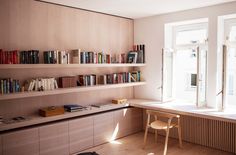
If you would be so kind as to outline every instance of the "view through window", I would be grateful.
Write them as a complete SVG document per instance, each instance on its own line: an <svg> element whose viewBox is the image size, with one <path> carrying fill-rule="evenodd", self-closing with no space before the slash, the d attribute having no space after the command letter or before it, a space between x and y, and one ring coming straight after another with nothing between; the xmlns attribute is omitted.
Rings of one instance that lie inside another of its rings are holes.
<svg viewBox="0 0 236 155"><path fill-rule="evenodd" d="M165 50L163 55L165 64L164 65L164 74L163 78L164 78L163 82L164 90L163 95L164 93L165 98L172 98L172 99L184 101L195 104L198 102L204 104L206 96L205 97L206 91L206 73L207 51L207 47L206 43L208 35L207 32L207 23L202 24L184 25L177 26L173 26L172 41L172 45L173 49L172 52Z"/></svg>

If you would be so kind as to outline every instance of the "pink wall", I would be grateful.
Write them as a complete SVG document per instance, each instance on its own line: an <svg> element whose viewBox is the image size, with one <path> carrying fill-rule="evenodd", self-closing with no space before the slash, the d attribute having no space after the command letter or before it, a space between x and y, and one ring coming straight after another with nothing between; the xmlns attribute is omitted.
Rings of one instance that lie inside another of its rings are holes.
<svg viewBox="0 0 236 155"><path fill-rule="evenodd" d="M146 59L147 65L142 71L144 77L147 82L147 85L137 88L135 88L135 97L142 98L146 98L160 100L161 98L160 94L162 89L158 89L161 85L161 49L164 48L164 24L169 23L190 20L198 19L203 18L208 18L209 22L209 40L208 63L208 75L207 84L208 82L207 91L207 99L208 105L213 107L216 106L217 78L217 30L217 22L218 16L236 13L236 2L232 2L214 6L195 9L184 11L167 14L138 19L134 20L134 44L144 43L146 46Z"/></svg>

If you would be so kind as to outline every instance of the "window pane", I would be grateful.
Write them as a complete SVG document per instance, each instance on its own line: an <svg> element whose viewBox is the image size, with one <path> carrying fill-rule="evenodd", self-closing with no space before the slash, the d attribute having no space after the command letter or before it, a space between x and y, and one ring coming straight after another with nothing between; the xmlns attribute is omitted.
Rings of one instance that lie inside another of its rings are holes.
<svg viewBox="0 0 236 155"><path fill-rule="evenodd" d="M230 42L231 41L236 41L236 26L232 26L231 29L229 37Z"/></svg>
<svg viewBox="0 0 236 155"><path fill-rule="evenodd" d="M229 48L228 61L228 66L227 71L228 69L227 85L227 103L228 105L232 105L236 106L236 87L235 83L236 84L235 80L236 76L236 49L234 48Z"/></svg>
<svg viewBox="0 0 236 155"><path fill-rule="evenodd" d="M183 100L189 102L196 103L196 84L197 64L197 58L196 51L192 49L188 49L186 50L178 50L176 54L175 65L175 78L174 76L175 82L175 86L176 86L174 91L175 93L175 98L179 100Z"/></svg>
<svg viewBox="0 0 236 155"><path fill-rule="evenodd" d="M165 69L163 73L164 75L163 80L164 84L163 82L164 88L163 88L164 90L163 99L166 100L167 100L173 97L172 90L173 82L172 84L173 77L172 79L173 75L173 53L168 52L167 51L164 55L165 66L164 67Z"/></svg>
<svg viewBox="0 0 236 155"><path fill-rule="evenodd" d="M186 44L199 43L204 43L207 38L207 30L205 29L196 29L198 30L193 30L181 31L177 32L176 41L176 45Z"/></svg>

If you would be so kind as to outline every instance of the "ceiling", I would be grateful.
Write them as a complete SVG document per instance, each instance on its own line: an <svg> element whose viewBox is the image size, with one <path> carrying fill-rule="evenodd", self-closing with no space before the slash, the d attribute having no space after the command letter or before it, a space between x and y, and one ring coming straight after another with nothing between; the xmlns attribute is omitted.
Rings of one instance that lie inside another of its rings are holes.
<svg viewBox="0 0 236 155"><path fill-rule="evenodd" d="M59 4L73 7L80 8L93 11L109 14L135 19L154 15L168 13L172 12L185 10L202 7L229 2L234 1L236 1L236 0L41 0L44 1Z"/></svg>

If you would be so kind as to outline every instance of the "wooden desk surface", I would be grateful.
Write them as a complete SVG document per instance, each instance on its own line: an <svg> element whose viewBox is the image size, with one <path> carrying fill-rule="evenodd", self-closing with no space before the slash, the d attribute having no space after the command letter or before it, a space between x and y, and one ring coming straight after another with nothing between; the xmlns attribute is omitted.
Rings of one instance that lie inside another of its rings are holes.
<svg viewBox="0 0 236 155"><path fill-rule="evenodd" d="M236 123L236 109L231 109L223 111L220 111L216 109L207 107L201 107L199 108L192 104L181 102L175 101L162 103L161 101L150 100L140 99L131 99L130 101L129 99L129 104L134 107L137 107L147 109L157 110L162 111L179 114L182 115L186 115L204 118L224 121Z"/></svg>

